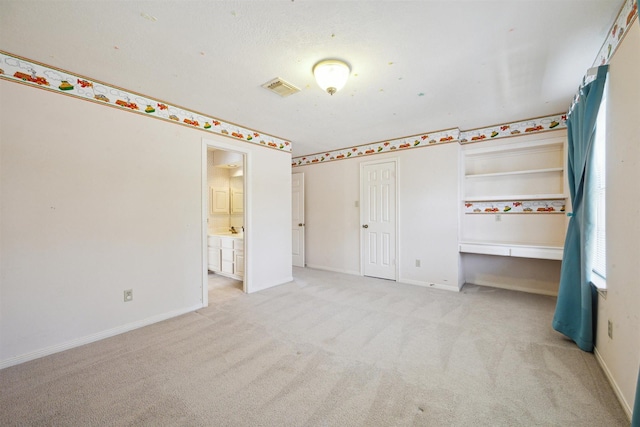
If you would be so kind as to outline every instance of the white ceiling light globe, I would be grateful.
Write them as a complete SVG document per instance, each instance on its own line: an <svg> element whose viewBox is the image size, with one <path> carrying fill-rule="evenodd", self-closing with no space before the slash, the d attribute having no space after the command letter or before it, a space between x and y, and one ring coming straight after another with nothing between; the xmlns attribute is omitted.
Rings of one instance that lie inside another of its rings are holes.
<svg viewBox="0 0 640 427"><path fill-rule="evenodd" d="M350 68L345 62L337 60L323 60L316 64L313 69L314 75L319 86L331 95L343 88L350 74Z"/></svg>

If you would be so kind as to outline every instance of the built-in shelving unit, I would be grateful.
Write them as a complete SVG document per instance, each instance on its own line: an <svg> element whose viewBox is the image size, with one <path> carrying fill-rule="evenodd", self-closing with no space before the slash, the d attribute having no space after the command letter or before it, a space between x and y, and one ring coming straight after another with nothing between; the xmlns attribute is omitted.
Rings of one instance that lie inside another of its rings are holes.
<svg viewBox="0 0 640 427"><path fill-rule="evenodd" d="M461 238L458 250L463 253L561 260L567 223L566 213L570 207L566 187L566 130L535 135L531 134L499 140L465 144L462 151L464 176L462 193Z"/></svg>
<svg viewBox="0 0 640 427"><path fill-rule="evenodd" d="M503 172L488 173L480 174L476 174L466 175L465 178L469 179L489 177L494 177L514 175L537 174L547 173L554 172L563 172L564 168L548 168L544 169L524 170L519 171Z"/></svg>
<svg viewBox="0 0 640 427"><path fill-rule="evenodd" d="M565 198L563 194L557 193L553 193L551 194L503 194L488 196L473 196L465 198L465 202L478 201L499 201L522 200L540 200L551 199L564 200Z"/></svg>

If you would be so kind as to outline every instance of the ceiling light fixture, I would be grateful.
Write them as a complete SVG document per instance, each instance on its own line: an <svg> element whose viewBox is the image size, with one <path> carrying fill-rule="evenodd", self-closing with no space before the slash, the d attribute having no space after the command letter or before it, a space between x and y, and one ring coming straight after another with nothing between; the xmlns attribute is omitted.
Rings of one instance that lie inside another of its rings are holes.
<svg viewBox="0 0 640 427"><path fill-rule="evenodd" d="M345 62L338 60L331 59L321 61L316 64L313 69L313 72L317 82L320 87L331 95L335 93L345 85L350 73L350 68Z"/></svg>
<svg viewBox="0 0 640 427"><path fill-rule="evenodd" d="M236 168L243 164L243 157L241 153L225 151L221 150L213 151L213 166L216 167L231 169L232 168Z"/></svg>

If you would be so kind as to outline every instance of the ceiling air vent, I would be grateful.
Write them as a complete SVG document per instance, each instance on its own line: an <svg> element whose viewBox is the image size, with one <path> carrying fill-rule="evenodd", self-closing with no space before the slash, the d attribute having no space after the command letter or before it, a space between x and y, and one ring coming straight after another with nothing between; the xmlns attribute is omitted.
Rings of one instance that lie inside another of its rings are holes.
<svg viewBox="0 0 640 427"><path fill-rule="evenodd" d="M283 97L286 97L290 95L300 91L300 89L296 87L292 84L280 78L276 78L262 85L265 88Z"/></svg>

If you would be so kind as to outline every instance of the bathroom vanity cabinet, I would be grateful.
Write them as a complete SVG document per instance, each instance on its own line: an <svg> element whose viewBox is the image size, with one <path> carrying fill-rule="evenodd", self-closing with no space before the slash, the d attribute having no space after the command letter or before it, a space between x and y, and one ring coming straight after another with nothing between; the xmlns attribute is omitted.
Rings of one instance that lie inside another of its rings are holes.
<svg viewBox="0 0 640 427"><path fill-rule="evenodd" d="M242 280L244 273L244 242L243 238L236 235L208 235L208 270L219 274L237 279Z"/></svg>

